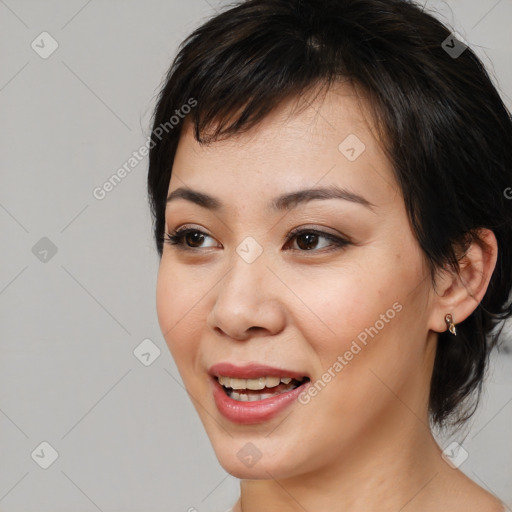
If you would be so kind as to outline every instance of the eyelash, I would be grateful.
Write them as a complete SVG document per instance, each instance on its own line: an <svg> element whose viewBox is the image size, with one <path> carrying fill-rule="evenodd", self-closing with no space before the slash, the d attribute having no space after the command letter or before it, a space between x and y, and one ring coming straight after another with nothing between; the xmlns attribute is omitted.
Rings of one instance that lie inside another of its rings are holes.
<svg viewBox="0 0 512 512"><path fill-rule="evenodd" d="M313 229L295 228L289 234L286 241L286 245L295 238L305 234L312 234L329 239L332 243L330 249L326 248L305 250L297 249L292 250L305 253L316 252L325 253L342 249L351 243L345 239L332 234ZM165 233L164 243L167 243L175 247L180 250L191 251L197 251L205 248L197 247L197 248L188 246L184 244L184 240L187 234L194 233L199 233L208 237L214 238L200 230L192 228L183 228L170 233ZM205 249L210 249L211 247Z"/></svg>

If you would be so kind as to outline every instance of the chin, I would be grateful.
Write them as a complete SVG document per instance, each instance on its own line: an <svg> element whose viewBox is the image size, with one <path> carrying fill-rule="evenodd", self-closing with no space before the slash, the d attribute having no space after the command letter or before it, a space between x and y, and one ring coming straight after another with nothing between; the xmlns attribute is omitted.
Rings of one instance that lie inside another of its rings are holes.
<svg viewBox="0 0 512 512"><path fill-rule="evenodd" d="M251 479L258 480L262 479L285 478L296 476L299 468L304 468L303 461L300 461L296 450L291 454L284 450L282 444L277 439L273 442L262 435L252 437L245 435L240 438L230 437L226 434L221 434L224 439L215 439L212 444L219 463L227 472L239 479Z"/></svg>
<svg viewBox="0 0 512 512"><path fill-rule="evenodd" d="M266 480L276 478L281 479L293 476L293 472L291 467L283 461L278 460L268 461L261 459L252 465L240 461L236 455L230 454L223 456L218 456L219 462L224 469L226 471L235 477L239 479Z"/></svg>

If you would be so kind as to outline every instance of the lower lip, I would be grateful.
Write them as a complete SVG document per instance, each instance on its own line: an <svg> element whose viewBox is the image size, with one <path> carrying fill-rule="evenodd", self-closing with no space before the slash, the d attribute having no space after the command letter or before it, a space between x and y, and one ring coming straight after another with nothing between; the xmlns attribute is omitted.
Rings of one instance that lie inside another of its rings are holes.
<svg viewBox="0 0 512 512"><path fill-rule="evenodd" d="M309 381L290 391L262 400L251 402L244 402L235 400L227 396L223 388L213 376L211 378L213 389L213 395L219 412L226 418L234 423L243 424L252 424L265 422L275 417L293 402L306 388L309 384Z"/></svg>

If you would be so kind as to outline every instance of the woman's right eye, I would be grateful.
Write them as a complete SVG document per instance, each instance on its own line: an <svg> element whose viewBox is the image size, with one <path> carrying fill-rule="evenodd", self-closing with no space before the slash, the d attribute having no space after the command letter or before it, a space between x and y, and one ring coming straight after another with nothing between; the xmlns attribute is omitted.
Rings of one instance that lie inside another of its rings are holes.
<svg viewBox="0 0 512 512"><path fill-rule="evenodd" d="M207 246L201 246L200 244L204 241L205 237L214 239L198 229L187 228L185 229L177 230L171 233L165 233L165 242L184 250L192 250L205 247L215 247L215 245Z"/></svg>

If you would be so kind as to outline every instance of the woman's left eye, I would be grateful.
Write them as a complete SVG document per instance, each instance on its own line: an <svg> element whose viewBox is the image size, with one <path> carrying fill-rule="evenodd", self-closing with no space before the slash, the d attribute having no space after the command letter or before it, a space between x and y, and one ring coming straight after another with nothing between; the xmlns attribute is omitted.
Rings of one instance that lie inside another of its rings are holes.
<svg viewBox="0 0 512 512"><path fill-rule="evenodd" d="M296 241L296 247L292 247L292 250L303 252L321 249L332 246L333 247L324 253L341 248L351 243L348 240L332 234L312 229L297 229L290 232L286 242L286 247L291 242ZM185 229L177 230L173 233L166 233L164 241L180 249L193 251L197 249L216 247L215 243L208 246L199 245L207 238L214 240L211 236L198 229L187 228ZM321 238L330 243L318 244Z"/></svg>
<svg viewBox="0 0 512 512"><path fill-rule="evenodd" d="M296 239L296 244L301 252L310 251L314 249L322 249L326 247L332 246L331 250L341 248L349 244L349 241L338 236L328 233L311 229L301 229L297 230L293 230L288 238L287 243ZM322 238L330 242L319 246L318 241Z"/></svg>

